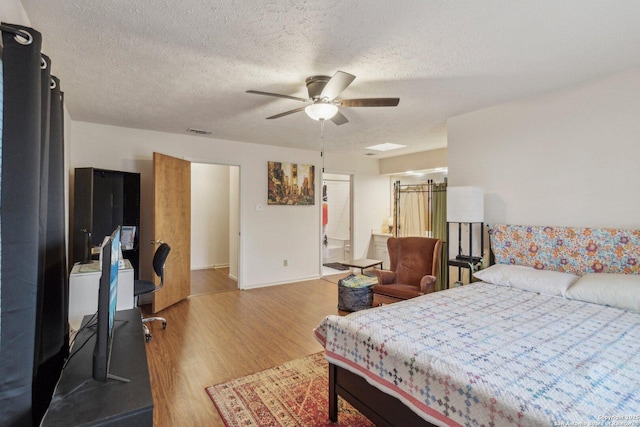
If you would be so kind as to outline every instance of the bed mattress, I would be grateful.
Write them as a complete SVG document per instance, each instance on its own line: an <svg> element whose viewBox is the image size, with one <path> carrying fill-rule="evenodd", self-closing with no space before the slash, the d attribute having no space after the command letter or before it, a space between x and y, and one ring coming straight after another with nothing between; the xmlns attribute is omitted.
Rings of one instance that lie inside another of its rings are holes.
<svg viewBox="0 0 640 427"><path fill-rule="evenodd" d="M606 425L613 420L640 427L640 314L619 309L484 283L473 284L427 295L403 302L358 312L345 317L327 316L316 329L315 335L325 348L328 361L361 376L377 388L398 398L426 420L438 425L498 426L515 425Z"/></svg>

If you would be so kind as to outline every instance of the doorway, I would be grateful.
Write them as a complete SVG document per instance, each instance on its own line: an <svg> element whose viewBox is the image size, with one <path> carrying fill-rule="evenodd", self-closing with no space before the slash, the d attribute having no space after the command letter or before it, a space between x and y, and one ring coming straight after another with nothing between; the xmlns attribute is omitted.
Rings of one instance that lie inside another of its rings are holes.
<svg viewBox="0 0 640 427"><path fill-rule="evenodd" d="M191 295L196 295L237 290L239 286L238 274L239 256L239 166L213 164L191 163L191 172Z"/></svg>
<svg viewBox="0 0 640 427"><path fill-rule="evenodd" d="M352 239L352 179L351 175L324 173L322 191L322 276L344 273L348 269L341 266L339 262L352 259L351 243Z"/></svg>

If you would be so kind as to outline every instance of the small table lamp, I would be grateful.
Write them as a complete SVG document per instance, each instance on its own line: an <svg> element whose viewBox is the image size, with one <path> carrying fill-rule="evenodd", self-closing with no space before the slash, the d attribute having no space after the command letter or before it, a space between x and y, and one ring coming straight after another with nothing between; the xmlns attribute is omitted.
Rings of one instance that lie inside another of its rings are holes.
<svg viewBox="0 0 640 427"><path fill-rule="evenodd" d="M394 222L392 216L389 216L384 222L385 227L386 225L386 229L385 231L392 234Z"/></svg>

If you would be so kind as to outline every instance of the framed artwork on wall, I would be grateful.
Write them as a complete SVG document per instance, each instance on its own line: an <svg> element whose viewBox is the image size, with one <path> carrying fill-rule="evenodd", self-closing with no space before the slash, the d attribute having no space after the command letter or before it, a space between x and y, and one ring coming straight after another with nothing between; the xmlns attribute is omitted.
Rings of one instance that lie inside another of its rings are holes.
<svg viewBox="0 0 640 427"><path fill-rule="evenodd" d="M315 169L314 165L308 165L291 163L268 161L268 205L315 205Z"/></svg>

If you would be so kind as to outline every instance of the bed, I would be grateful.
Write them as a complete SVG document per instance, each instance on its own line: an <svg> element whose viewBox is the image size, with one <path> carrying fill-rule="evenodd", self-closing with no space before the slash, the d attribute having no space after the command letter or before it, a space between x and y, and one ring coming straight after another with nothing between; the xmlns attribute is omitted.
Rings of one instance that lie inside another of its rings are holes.
<svg viewBox="0 0 640 427"><path fill-rule="evenodd" d="M640 232L627 230L496 225L489 228L496 264L478 273L480 282L345 316L327 316L316 329L314 334L324 347L329 366L329 418L337 421L337 395L341 396L378 425L479 425L619 425L640 426Z"/></svg>

